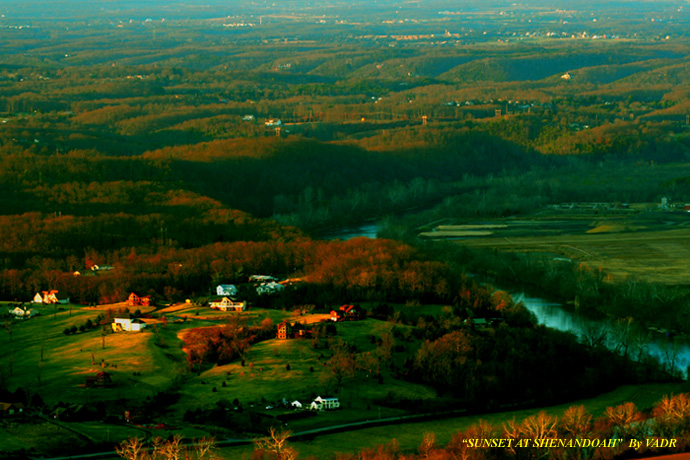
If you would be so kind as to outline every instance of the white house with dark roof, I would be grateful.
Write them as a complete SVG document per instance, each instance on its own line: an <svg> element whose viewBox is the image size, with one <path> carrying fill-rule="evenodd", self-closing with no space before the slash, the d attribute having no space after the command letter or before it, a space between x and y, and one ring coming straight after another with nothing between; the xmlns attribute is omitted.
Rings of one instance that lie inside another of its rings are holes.
<svg viewBox="0 0 690 460"><path fill-rule="evenodd" d="M221 284L217 286L216 290L216 294L219 296L233 296L237 295L237 289L235 285L227 284Z"/></svg>
<svg viewBox="0 0 690 460"><path fill-rule="evenodd" d="M318 411L338 409L340 405L338 398L322 398L319 396L313 400L309 407L310 410L320 410Z"/></svg>

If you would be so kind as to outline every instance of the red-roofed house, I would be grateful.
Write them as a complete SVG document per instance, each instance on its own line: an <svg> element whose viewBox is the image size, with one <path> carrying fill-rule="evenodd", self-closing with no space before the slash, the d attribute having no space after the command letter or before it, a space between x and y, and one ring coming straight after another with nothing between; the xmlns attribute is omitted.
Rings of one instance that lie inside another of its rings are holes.
<svg viewBox="0 0 690 460"><path fill-rule="evenodd" d="M359 320L362 316L362 312L360 308L354 305L341 305L338 310L332 310L330 319L335 322L349 320Z"/></svg>
<svg viewBox="0 0 690 460"><path fill-rule="evenodd" d="M151 296L143 296L141 297L136 294L133 291L129 296L127 301L127 305L132 306L151 306Z"/></svg>

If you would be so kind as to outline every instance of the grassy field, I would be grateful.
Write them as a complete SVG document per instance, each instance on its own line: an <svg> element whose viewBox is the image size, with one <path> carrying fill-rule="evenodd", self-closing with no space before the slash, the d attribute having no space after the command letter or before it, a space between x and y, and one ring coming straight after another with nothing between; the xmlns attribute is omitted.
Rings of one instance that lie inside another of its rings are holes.
<svg viewBox="0 0 690 460"><path fill-rule="evenodd" d="M164 420L188 438L201 437L208 434L203 426L195 427L183 422L182 416L187 410L206 409L238 399L246 411L262 413L265 420L280 424L275 416L292 412L287 409L265 409L270 405L297 399L306 404L315 396L338 396L343 409L289 422L289 429L298 432L318 427L404 415L404 409L376 402L398 397L439 403L437 392L421 385L395 379L387 367L382 368L383 381L360 374L357 378L345 377L340 388L336 384L332 372L325 364L338 340L345 340L357 347L358 352L373 351L376 347L369 337L384 335L396 326L404 336L406 326L372 319L337 324L337 336L328 338L329 348L325 347L325 338L320 339L318 347L310 340L286 340L270 339L253 345L244 357L245 366L238 360L226 365L208 367L198 374L189 373L180 338L188 329L222 324L208 309L197 315L195 306L183 305L165 308L168 321L141 333L101 334L101 329L68 335L61 332L67 327L95 318L103 310L73 306L72 310L57 311L14 324L11 337L8 333L0 335L0 346L9 351L10 359L3 363L5 373L12 363L12 373L5 374L10 388L21 386L30 392L39 392L49 405L60 401L83 404L122 399L144 399L174 386L179 397ZM334 458L335 452L350 452L388 442L395 437L403 449L414 450L425 432L435 432L439 444L446 444L455 432L476 422L480 417L469 416L408 424L373 428L295 441L302 458L313 455L320 459ZM58 437L76 446L94 442L114 442L147 432L134 427L87 422L58 425L34 421L27 424L3 423L0 427L0 450L9 451L40 445L44 453L60 446L50 441ZM600 414L609 406L632 400L641 408L648 408L664 394L690 390L687 383L679 384L622 387L614 392L581 402L594 414ZM276 323L286 318L308 322L324 319L327 315L296 316L289 312L254 310L242 314L249 323L259 323L268 316ZM112 374L114 385L107 388L85 388L85 377L102 369ZM512 417L522 418L535 411L523 410L480 416L498 426ZM222 449L224 459L249 458L251 447ZM443 311L443 305L418 306L392 305L397 311L412 308L419 312L437 314ZM398 345L415 349L419 343L397 340ZM572 403L547 409L558 415ZM156 435L166 436L174 431L155 431Z"/></svg>
<svg viewBox="0 0 690 460"><path fill-rule="evenodd" d="M370 386L345 379L343 388L338 390L332 378L332 372L325 365L331 353L322 340L319 348L314 348L310 340L284 340L272 339L253 345L245 357L245 366L238 362L213 367L196 376L191 376L180 390L181 397L174 409L181 412L202 407L212 407L220 401L231 401L237 398L243 406L252 405L259 407L276 404L284 399L291 401L297 399L308 404L314 396L328 397L340 392L339 396L344 405L356 406L358 410L366 407L372 399L384 397L389 390L406 397L434 397L436 393L422 386L387 378L384 370L385 385L380 385L372 378ZM390 323L368 319L363 321L339 323L337 336L328 340L331 344L342 339L355 346L361 352L371 351L375 347L367 338L373 334L379 334L390 328ZM327 415L336 423L363 419L355 412L344 411ZM304 422L305 428L314 426L312 420ZM386 409L387 413L394 415L402 411ZM314 320L312 316L299 318L308 322Z"/></svg>

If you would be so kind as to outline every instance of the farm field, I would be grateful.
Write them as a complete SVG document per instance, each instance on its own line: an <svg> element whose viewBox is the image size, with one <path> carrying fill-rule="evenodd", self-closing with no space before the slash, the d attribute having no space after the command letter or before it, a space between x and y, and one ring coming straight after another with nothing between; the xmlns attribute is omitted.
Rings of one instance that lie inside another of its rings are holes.
<svg viewBox="0 0 690 460"><path fill-rule="evenodd" d="M690 215L681 212L643 211L634 214L618 215L570 214L547 212L536 214L530 219L524 218L495 221L485 224L486 228L493 227L489 236L467 235L467 229L456 230L451 226L440 226L432 231L421 232L420 236L427 238L453 239L459 244L469 247L482 248L492 248L500 251L545 254L553 256L554 260L564 258L585 263L589 266L600 268L609 275L608 281L619 281L631 278L670 285L690 284L690 272L686 271L688 257L690 257Z"/></svg>

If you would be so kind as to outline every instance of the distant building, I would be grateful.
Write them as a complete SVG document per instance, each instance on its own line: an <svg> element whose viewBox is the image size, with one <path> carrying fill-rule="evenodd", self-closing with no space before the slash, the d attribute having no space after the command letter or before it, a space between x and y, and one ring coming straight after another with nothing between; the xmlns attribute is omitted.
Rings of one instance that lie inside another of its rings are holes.
<svg viewBox="0 0 690 460"><path fill-rule="evenodd" d="M278 278L272 277L274 276L264 275L251 275L249 278L249 282L263 282L278 281Z"/></svg>
<svg viewBox="0 0 690 460"><path fill-rule="evenodd" d="M19 319L27 319L32 317L36 315L37 314L33 309L29 309L20 307L17 307L11 310L8 310L9 314Z"/></svg>
<svg viewBox="0 0 690 460"><path fill-rule="evenodd" d="M235 285L227 284L222 284L217 286L216 290L216 294L219 296L233 296L237 295L237 289Z"/></svg>
<svg viewBox="0 0 690 460"><path fill-rule="evenodd" d="M151 296L138 296L136 293L132 292L129 296L127 301L127 305L132 306L150 306L152 302Z"/></svg>
<svg viewBox="0 0 690 460"><path fill-rule="evenodd" d="M311 338L313 334L313 330L306 328L310 325L297 323L291 324L286 320L285 320L277 325L277 329L276 338L281 340L292 339L300 339Z"/></svg>
<svg viewBox="0 0 690 460"><path fill-rule="evenodd" d="M146 327L146 323L140 319L118 318L114 318L111 327L114 332L120 332L124 331L129 332L140 332Z"/></svg>
<svg viewBox="0 0 690 460"><path fill-rule="evenodd" d="M226 297L224 297L221 301L213 302L209 304L210 308L215 309L222 311L245 311L247 307L246 301L236 302Z"/></svg>
<svg viewBox="0 0 690 460"><path fill-rule="evenodd" d="M358 306L354 305L341 305L338 310L333 309L330 313L330 319L335 322L350 320L352 321L361 319L364 315L364 312Z"/></svg>
<svg viewBox="0 0 690 460"><path fill-rule="evenodd" d="M285 289L284 286L274 281L271 281L266 283L262 283L261 285L257 286L256 290L259 295L273 294L281 291Z"/></svg>
<svg viewBox="0 0 690 460"><path fill-rule="evenodd" d="M49 290L47 291L41 291L41 293L37 293L32 300L32 303L55 304L56 303L68 303L70 299L59 300L56 295L60 291L56 290Z"/></svg>
<svg viewBox="0 0 690 460"><path fill-rule="evenodd" d="M108 386L112 384L112 380L110 374L104 371L99 371L96 375L90 376L86 376L85 380L85 384L87 388L94 387L103 387Z"/></svg>
<svg viewBox="0 0 690 460"><path fill-rule="evenodd" d="M277 336L276 334L277 339L284 340L288 339L290 337L292 328L290 324L286 320L278 324L277 329Z"/></svg>
<svg viewBox="0 0 690 460"><path fill-rule="evenodd" d="M318 411L338 409L340 405L338 398L322 398L319 396L313 400L309 407L310 410L320 410Z"/></svg>
<svg viewBox="0 0 690 460"><path fill-rule="evenodd" d="M24 405L22 403L14 402L6 403L8 402L0 402L0 414L3 416L12 416L17 415L23 413L24 409Z"/></svg>

